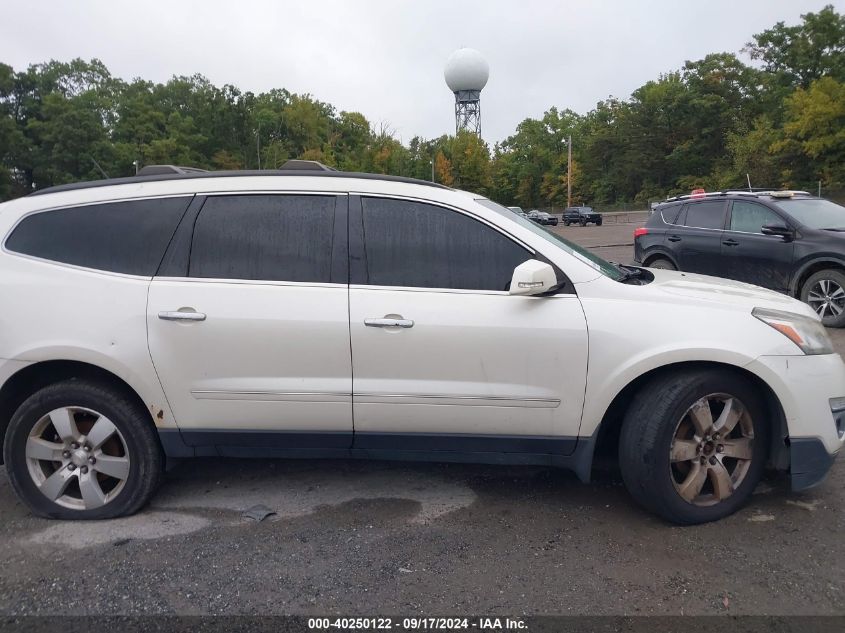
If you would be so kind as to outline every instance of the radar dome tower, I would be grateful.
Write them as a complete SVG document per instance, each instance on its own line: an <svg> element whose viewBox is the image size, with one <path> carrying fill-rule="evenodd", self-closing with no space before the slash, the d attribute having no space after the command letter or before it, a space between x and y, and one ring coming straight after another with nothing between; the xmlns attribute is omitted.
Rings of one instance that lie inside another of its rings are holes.
<svg viewBox="0 0 845 633"><path fill-rule="evenodd" d="M447 61L444 72L445 81L455 96L456 133L462 129L468 130L480 135L480 95L489 78L489 65L478 50L467 48L461 48L454 52Z"/></svg>

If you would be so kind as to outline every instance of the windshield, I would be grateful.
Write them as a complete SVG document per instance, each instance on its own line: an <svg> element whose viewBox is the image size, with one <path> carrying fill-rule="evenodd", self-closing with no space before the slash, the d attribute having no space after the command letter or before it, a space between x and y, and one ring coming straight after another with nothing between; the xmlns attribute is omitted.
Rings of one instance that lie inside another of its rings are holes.
<svg viewBox="0 0 845 633"><path fill-rule="evenodd" d="M794 198L790 199L777 199L772 201L775 206L786 212L800 224L809 228L816 229L845 228L845 207L824 199L816 198Z"/></svg>
<svg viewBox="0 0 845 633"><path fill-rule="evenodd" d="M609 262L578 245L547 229L536 223L514 214L504 207L488 199L480 198L475 201L489 209L507 217L536 234L542 237L555 246L563 250L604 275L616 281L622 280L625 276L621 270Z"/></svg>

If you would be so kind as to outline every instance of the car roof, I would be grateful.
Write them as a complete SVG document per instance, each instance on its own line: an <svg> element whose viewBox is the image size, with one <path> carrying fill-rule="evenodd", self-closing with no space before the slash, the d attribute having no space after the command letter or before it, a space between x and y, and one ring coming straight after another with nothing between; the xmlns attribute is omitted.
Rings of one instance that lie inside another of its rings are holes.
<svg viewBox="0 0 845 633"><path fill-rule="evenodd" d="M124 184L147 183L180 180L193 180L211 178L253 177L296 177L323 178L347 178L393 182L399 182L446 189L452 189L442 184L417 179L391 175L351 172L289 169L285 170L239 170L217 171L191 171L173 172L89 181L53 186L28 194L34 196L60 192L82 190Z"/></svg>

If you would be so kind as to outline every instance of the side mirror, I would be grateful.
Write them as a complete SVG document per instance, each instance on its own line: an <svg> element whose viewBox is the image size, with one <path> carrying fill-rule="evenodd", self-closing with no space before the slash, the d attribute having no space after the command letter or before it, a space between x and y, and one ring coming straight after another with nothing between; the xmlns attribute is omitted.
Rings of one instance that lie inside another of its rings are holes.
<svg viewBox="0 0 845 633"><path fill-rule="evenodd" d="M515 268L510 285L509 295L537 295L547 292L556 286L558 282L555 272L551 265L534 259L523 262Z"/></svg>
<svg viewBox="0 0 845 633"><path fill-rule="evenodd" d="M793 237L793 230L784 224L769 224L761 227L761 232L765 235L769 235L785 237Z"/></svg>

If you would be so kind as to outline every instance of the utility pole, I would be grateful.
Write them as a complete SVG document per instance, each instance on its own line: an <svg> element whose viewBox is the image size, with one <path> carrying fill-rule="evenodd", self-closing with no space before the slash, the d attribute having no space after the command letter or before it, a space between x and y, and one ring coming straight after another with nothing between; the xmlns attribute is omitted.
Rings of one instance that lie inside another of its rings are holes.
<svg viewBox="0 0 845 633"><path fill-rule="evenodd" d="M571 135L569 135L567 140L568 154L567 186L568 195L567 198L567 207L572 207L572 184L571 180L572 162L572 142Z"/></svg>
<svg viewBox="0 0 845 633"><path fill-rule="evenodd" d="M260 120L258 120L258 129L256 138L257 142L257 154L258 170L261 170L261 166L260 145Z"/></svg>

